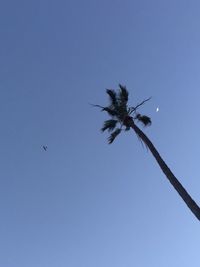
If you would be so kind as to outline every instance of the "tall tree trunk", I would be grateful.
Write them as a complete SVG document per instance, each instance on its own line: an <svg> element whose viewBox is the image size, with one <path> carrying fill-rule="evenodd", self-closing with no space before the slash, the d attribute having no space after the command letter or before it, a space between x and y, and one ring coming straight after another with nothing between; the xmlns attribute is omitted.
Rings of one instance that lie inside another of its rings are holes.
<svg viewBox="0 0 200 267"><path fill-rule="evenodd" d="M158 152L152 143L146 135L137 127L132 118L129 117L128 122L128 123L135 132L147 146L155 158L163 172L166 176L167 178L181 197L186 204L199 221L200 219L200 209L198 205L196 203L191 197L185 189L171 171Z"/></svg>

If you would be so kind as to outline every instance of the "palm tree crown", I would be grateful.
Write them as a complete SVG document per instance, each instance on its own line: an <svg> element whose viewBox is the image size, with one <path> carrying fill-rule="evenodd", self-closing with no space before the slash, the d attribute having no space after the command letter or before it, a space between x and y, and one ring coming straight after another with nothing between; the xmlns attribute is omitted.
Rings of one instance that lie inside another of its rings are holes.
<svg viewBox="0 0 200 267"><path fill-rule="evenodd" d="M131 127L130 126L127 122L127 118L131 118L135 121L140 121L145 126L151 125L151 121L150 117L137 113L137 109L147 101L151 98L147 99L141 102L141 103L134 107L128 107L128 102L129 94L125 86L119 84L119 90L115 91L111 89L107 89L106 92L108 94L110 102L108 107L103 107L98 105L94 105L102 109L102 111L106 111L111 118L111 119L105 121L102 128L101 127L102 132L106 131L106 130L111 133L108 139L109 144L111 144L119 134L123 131L129 131Z"/></svg>

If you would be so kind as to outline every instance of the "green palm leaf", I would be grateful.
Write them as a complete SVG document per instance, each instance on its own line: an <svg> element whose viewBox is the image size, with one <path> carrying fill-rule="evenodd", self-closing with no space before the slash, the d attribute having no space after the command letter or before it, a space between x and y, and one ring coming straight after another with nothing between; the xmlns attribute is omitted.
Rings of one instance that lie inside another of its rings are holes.
<svg viewBox="0 0 200 267"><path fill-rule="evenodd" d="M110 145L121 132L121 129L117 128L110 136L108 139L108 142Z"/></svg>
<svg viewBox="0 0 200 267"><path fill-rule="evenodd" d="M117 103L117 99L116 92L115 91L111 89L107 89L106 91L110 98L111 102L111 103L114 107Z"/></svg>
<svg viewBox="0 0 200 267"><path fill-rule="evenodd" d="M106 107L102 108L102 111L106 111L110 116L117 116L118 113L117 112L115 109L109 107Z"/></svg>
<svg viewBox="0 0 200 267"><path fill-rule="evenodd" d="M121 102L123 102L127 103L128 101L128 96L129 94L125 86L123 86L120 84L119 83L120 91L120 95L119 95Z"/></svg>
<svg viewBox="0 0 200 267"><path fill-rule="evenodd" d="M144 126L150 126L152 124L151 119L150 117L144 115L142 116L141 114L137 114L136 119L141 122L142 122Z"/></svg>
<svg viewBox="0 0 200 267"><path fill-rule="evenodd" d="M102 131L104 132L106 130L110 131L114 130L114 129L116 126L118 122L117 120L106 120L104 123L104 124L101 130Z"/></svg>

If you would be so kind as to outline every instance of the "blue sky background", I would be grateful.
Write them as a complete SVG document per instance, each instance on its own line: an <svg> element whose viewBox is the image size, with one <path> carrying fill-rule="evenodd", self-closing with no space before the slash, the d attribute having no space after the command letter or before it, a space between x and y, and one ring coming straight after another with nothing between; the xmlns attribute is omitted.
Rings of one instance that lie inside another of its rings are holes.
<svg viewBox="0 0 200 267"><path fill-rule="evenodd" d="M196 201L200 204L200 182L199 167L200 129L199 125L200 73L200 1L172 0L164 1L130 0L72 1L56 0L24 1L2 0L0 6L0 120L1 124L0 155L0 266L7 267L141 267L177 267L200 266L200 236L199 223L167 181L150 153L144 149L132 131L119 137L111 147L106 144L107 135L99 131L106 116L90 106L89 102L103 104L107 103L105 88L116 88L119 82L126 85L130 92L130 104L135 104L147 97L152 96L152 100L143 106L142 113L151 116L153 123L151 127L144 130L153 142L165 160ZM43 143L49 147L47 153L41 149ZM160 112L155 112L156 106L160 106Z"/></svg>

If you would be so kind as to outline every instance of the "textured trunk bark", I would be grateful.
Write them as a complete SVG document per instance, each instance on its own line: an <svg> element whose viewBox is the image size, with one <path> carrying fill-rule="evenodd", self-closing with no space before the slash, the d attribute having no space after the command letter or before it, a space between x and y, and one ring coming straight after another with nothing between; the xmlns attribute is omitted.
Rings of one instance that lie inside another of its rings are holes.
<svg viewBox="0 0 200 267"><path fill-rule="evenodd" d="M136 125L132 119L133 118L129 118L128 121L128 123L135 132L147 146L155 158L163 172L166 176L167 178L181 197L186 204L199 221L200 219L200 209L198 205L196 203L191 197L185 189L177 179L171 171L158 152L152 143L149 139Z"/></svg>

